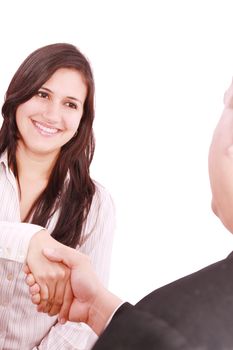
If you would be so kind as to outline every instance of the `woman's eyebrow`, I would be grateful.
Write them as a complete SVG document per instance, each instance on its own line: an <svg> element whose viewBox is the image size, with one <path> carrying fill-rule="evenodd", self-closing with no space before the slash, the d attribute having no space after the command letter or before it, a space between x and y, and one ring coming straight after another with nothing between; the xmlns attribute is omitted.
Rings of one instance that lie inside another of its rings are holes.
<svg viewBox="0 0 233 350"><path fill-rule="evenodd" d="M45 90L51 93L53 93L52 90L49 89L43 86L42 85L41 89Z"/></svg>
<svg viewBox="0 0 233 350"><path fill-rule="evenodd" d="M66 97L69 99L74 100L80 103L81 104L83 104L81 100L75 97L69 96Z"/></svg>
<svg viewBox="0 0 233 350"><path fill-rule="evenodd" d="M66 98L79 102L82 106L83 102L81 100L75 97L70 96L66 96ZM41 89L45 90L53 94L53 91L48 88L47 88L43 86L42 85Z"/></svg>

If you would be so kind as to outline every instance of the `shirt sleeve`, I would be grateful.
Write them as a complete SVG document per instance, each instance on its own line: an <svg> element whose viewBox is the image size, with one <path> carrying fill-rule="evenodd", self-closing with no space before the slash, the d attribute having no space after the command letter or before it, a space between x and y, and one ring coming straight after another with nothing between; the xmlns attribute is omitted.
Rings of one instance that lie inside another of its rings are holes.
<svg viewBox="0 0 233 350"><path fill-rule="evenodd" d="M81 242L77 249L89 256L97 274L103 284L107 285L109 276L112 247L115 227L115 207L112 199L109 193L102 187L98 186L96 189L96 193L93 199L90 211L84 228ZM91 350L98 338L98 337L89 326L83 323L77 323L67 322L64 326L58 323L51 329L46 337L42 341L38 348L33 348L33 350L37 349L44 350Z"/></svg>
<svg viewBox="0 0 233 350"><path fill-rule="evenodd" d="M85 232L83 236L83 240L79 249L79 251L89 256L91 260L92 265L102 283L106 286L108 285L111 262L111 258L114 234L115 230L116 223L115 214L115 208L114 203L111 196L107 190L101 187L97 187L97 190L90 213L90 217L86 224Z"/></svg>
<svg viewBox="0 0 233 350"><path fill-rule="evenodd" d="M16 262L23 263L27 255L28 246L31 238L37 232L42 231L43 227L37 225L26 223L10 222L4 221L0 221L0 258L2 259L11 260Z"/></svg>
<svg viewBox="0 0 233 350"><path fill-rule="evenodd" d="M38 347L35 347L31 350L91 350L98 338L98 337L86 324L82 323L76 323L68 322L64 325L60 325L59 323L52 327L47 336L43 338L43 339Z"/></svg>
<svg viewBox="0 0 233 350"><path fill-rule="evenodd" d="M106 329L111 322L112 320L119 311L120 310L125 306L122 305L129 304L128 302L124 301L122 301L116 308L112 313L107 322L104 328L104 330Z"/></svg>

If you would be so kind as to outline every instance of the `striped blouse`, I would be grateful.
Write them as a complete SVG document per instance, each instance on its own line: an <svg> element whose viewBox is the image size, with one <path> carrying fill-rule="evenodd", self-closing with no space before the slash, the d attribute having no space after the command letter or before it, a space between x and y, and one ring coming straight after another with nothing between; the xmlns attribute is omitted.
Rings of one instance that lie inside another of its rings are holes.
<svg viewBox="0 0 233 350"><path fill-rule="evenodd" d="M91 348L97 337L93 331L85 324L68 322L64 325L58 324L56 316L51 317L46 314L37 312L36 306L31 303L27 286L25 282L25 275L22 270L23 265L27 252L29 241L34 234L43 228L33 224L21 223L18 193L15 177L7 164L7 156L5 152L0 158L0 279L0 350L30 350L34 349L49 350L75 350L86 350ZM100 279L106 285L108 281L110 261L115 223L115 212L113 203L110 194L100 185L96 183L96 190L88 216L83 229L83 238L78 249L89 256ZM58 214L56 211L48 224L47 229L51 232L57 220Z"/></svg>

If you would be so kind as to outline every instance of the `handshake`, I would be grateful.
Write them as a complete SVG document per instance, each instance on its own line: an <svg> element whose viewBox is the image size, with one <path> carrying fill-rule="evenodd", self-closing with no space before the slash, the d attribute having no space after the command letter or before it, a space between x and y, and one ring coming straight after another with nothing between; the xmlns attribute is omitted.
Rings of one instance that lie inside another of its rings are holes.
<svg viewBox="0 0 233 350"><path fill-rule="evenodd" d="M58 315L59 323L64 323L68 320L75 322L83 322L90 326L97 335L103 334L94 346L94 349L123 349L195 350L202 348L214 350L232 349L233 339L232 325L233 321L233 252L227 258L172 283L153 291L133 306L126 302L120 308L121 300L102 285L95 273L87 256L54 240L46 230L41 230L33 236L30 242L24 271L27 275L26 282L28 284L32 302L37 305L38 311L47 313L51 316ZM223 98L225 106L221 117L215 130L209 152L209 173L212 196L212 209L229 231L233 234L233 86L233 82Z"/></svg>
<svg viewBox="0 0 233 350"><path fill-rule="evenodd" d="M92 266L89 257L75 250L62 244L51 237L47 230L41 230L33 236L30 242L24 271L26 274L26 282L29 287L29 291L32 303L37 304L37 311L46 313L51 316L58 315L58 320L63 325L67 320L75 322L83 322L89 325L98 336L105 327L108 320L113 312L121 303L120 299L105 288L99 280Z"/></svg>

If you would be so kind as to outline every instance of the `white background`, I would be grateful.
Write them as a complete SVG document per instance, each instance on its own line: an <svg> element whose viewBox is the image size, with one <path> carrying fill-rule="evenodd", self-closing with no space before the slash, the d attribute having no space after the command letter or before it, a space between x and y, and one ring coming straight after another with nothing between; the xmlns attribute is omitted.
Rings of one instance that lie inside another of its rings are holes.
<svg viewBox="0 0 233 350"><path fill-rule="evenodd" d="M117 228L114 246L111 272L110 289L125 299L135 302L151 290L224 257L232 250L233 243L231 235L211 212L210 206L211 196L208 178L208 149L213 131L222 110L222 96L233 75L233 26L231 1L150 0L138 1L85 0L47 1L9 1L0 3L0 31L1 43L0 66L0 95L2 99L12 75L26 56L38 47L55 42L70 42L77 46L89 59L93 68L96 84L96 112L95 131L97 143L95 156L92 167L92 176L111 191L117 210Z"/></svg>

